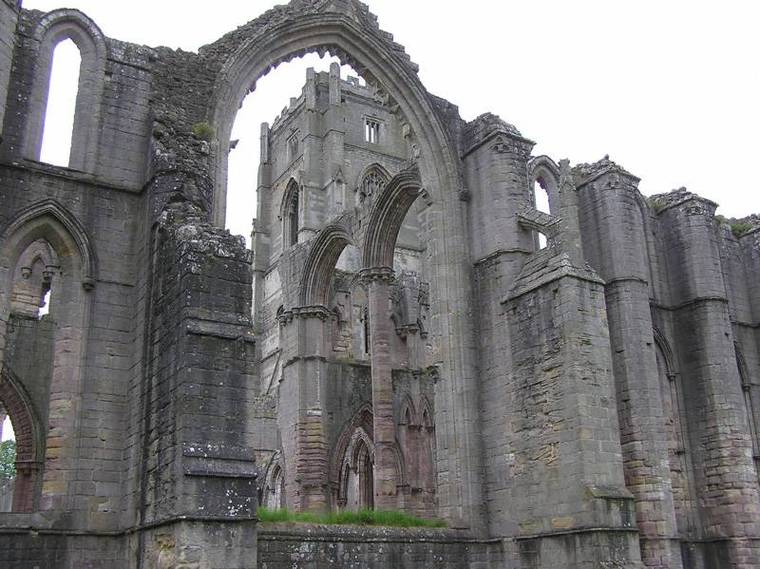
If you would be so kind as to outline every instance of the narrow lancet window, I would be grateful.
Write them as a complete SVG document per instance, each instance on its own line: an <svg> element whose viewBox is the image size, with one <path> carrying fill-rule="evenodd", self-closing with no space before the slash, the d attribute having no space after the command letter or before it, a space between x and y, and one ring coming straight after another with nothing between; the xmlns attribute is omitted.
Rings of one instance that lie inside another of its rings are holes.
<svg viewBox="0 0 760 569"><path fill-rule="evenodd" d="M69 167L72 145L77 142L72 140L81 61L81 56L79 50L74 42L69 39L61 42L55 48L52 59L49 88L44 122L42 144L40 156L41 161L60 166Z"/></svg>
<svg viewBox="0 0 760 569"><path fill-rule="evenodd" d="M546 190L543 186L540 179L534 182L534 197L536 209L544 213L550 213L549 200L548 192ZM537 233L538 247L540 249L544 249L548 243L545 235L541 233Z"/></svg>

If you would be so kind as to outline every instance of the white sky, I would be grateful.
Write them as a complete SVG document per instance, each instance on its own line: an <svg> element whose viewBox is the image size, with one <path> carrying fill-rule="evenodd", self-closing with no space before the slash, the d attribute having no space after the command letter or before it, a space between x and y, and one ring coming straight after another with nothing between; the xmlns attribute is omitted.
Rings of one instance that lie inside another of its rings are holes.
<svg viewBox="0 0 760 569"><path fill-rule="evenodd" d="M12 425L9 416L6 416L4 420L0 426L0 442L7 440L15 440L15 437Z"/></svg>
<svg viewBox="0 0 760 569"><path fill-rule="evenodd" d="M642 179L640 189L647 195L683 186L721 204L719 212L728 217L760 212L760 182L748 173L757 161L760 107L760 4L749 1L669 1L549 0L516 1L470 0L465 4L424 0L369 0L370 8L379 18L381 28L394 34L420 68L420 76L428 90L456 104L467 121L488 110L515 124L525 136L538 143L533 153L571 159L571 163L594 161L606 154ZM262 13L276 2L253 0L179 0L112 2L101 0L24 0L23 7L49 10L64 5L81 9L96 21L108 36L132 42L194 50ZM306 64L282 65L258 83L256 92L247 99L232 137L242 140L231 156L230 170L233 219L228 219L232 232L247 235L255 212L255 185L260 121L270 122L292 96L297 96L304 81Z"/></svg>

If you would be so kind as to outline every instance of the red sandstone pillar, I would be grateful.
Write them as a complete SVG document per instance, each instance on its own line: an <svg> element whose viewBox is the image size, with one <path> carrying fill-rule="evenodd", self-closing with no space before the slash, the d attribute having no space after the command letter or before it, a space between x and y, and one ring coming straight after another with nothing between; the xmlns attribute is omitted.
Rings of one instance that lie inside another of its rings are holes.
<svg viewBox="0 0 760 569"><path fill-rule="evenodd" d="M362 276L367 287L370 318L370 330L373 424L375 453L374 464L374 507L380 511L397 508L396 488L398 483L395 428L393 413L392 358L390 349L391 327L388 314L389 306L389 283L393 277L393 272L390 268L367 269Z"/></svg>
<svg viewBox="0 0 760 569"><path fill-rule="evenodd" d="M34 488L36 477L38 470L38 466L35 462L27 461L16 461L16 476L14 484L12 512L30 512L34 511Z"/></svg>

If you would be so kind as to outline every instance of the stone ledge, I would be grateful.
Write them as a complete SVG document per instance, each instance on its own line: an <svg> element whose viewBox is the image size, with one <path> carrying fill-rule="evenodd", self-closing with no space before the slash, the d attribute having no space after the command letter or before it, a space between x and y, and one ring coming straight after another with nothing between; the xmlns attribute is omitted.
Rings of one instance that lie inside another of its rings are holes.
<svg viewBox="0 0 760 569"><path fill-rule="evenodd" d="M260 523L258 527L258 540L291 539L301 542L314 541L364 542L411 543L422 543L501 544L502 540L497 538L489 539L482 539L474 537L471 533L461 530L441 528L405 528L369 526L306 524L284 523Z"/></svg>

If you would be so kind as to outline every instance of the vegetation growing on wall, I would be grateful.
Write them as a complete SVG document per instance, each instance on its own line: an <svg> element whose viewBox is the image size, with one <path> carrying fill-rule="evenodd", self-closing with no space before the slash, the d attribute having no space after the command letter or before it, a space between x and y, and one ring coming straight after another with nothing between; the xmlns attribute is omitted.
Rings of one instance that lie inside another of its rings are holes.
<svg viewBox="0 0 760 569"><path fill-rule="evenodd" d="M0 480L14 478L16 474L15 461L16 463L16 442L13 440L7 440L0 443Z"/></svg>
<svg viewBox="0 0 760 569"><path fill-rule="evenodd" d="M364 509L357 511L343 511L327 513L291 512L286 509L272 509L261 507L256 512L261 523L305 523L329 525L355 525L397 527L421 527L436 528L447 527L443 520L418 518L399 511L380 511Z"/></svg>

